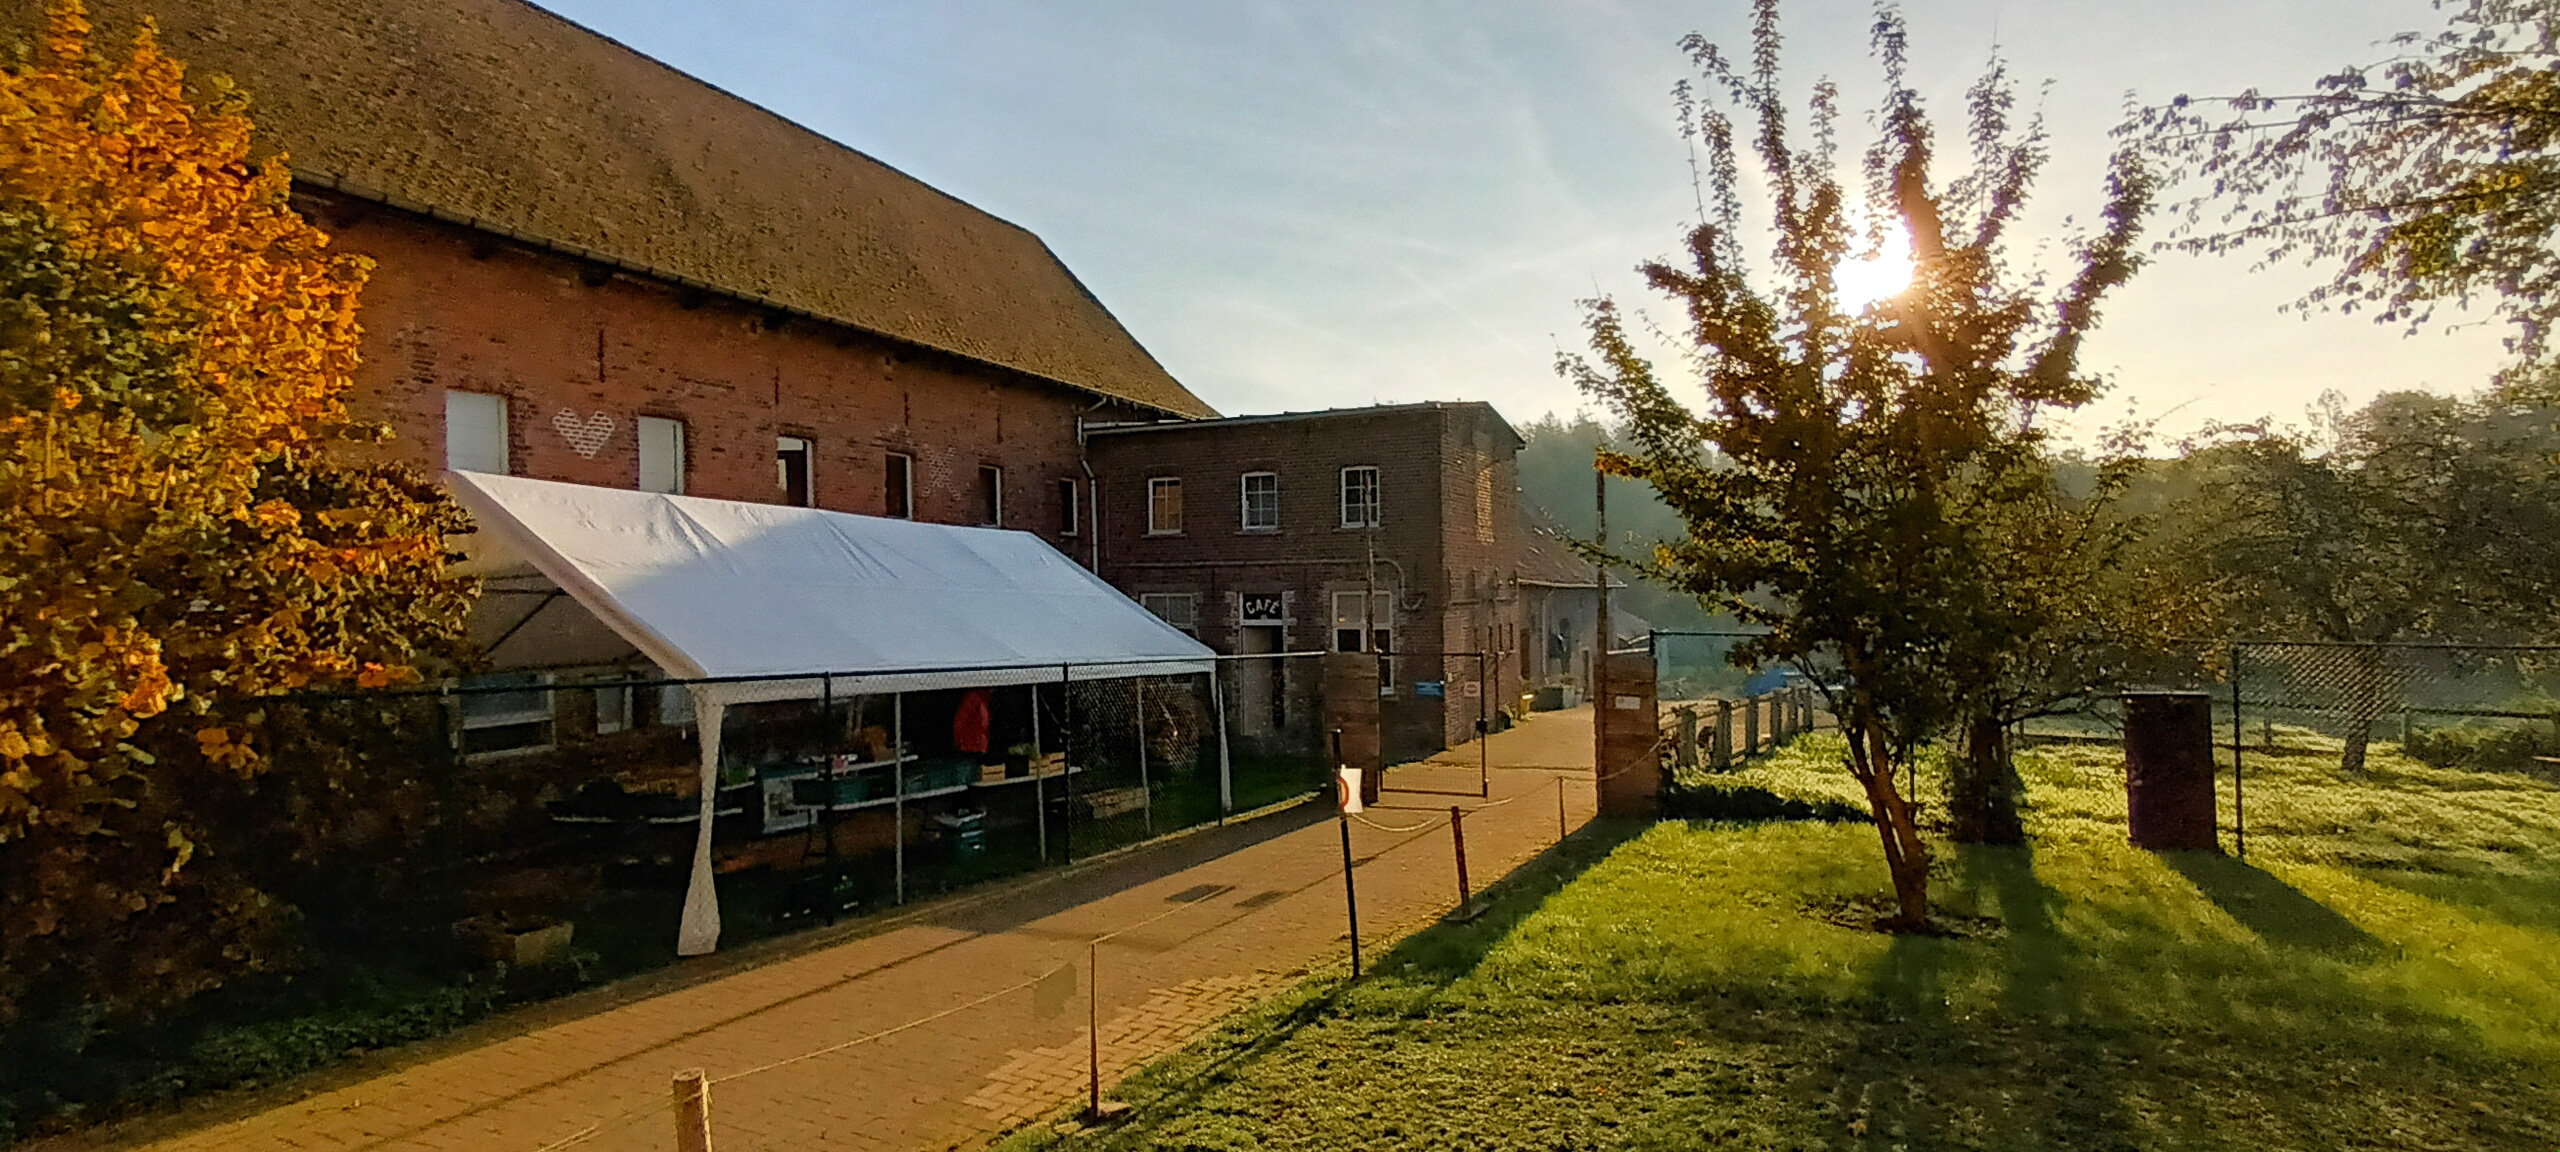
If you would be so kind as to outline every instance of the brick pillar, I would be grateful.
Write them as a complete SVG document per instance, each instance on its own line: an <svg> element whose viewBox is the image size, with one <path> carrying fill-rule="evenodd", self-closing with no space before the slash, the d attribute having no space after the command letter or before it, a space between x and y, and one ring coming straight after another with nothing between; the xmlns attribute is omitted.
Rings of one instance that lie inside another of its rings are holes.
<svg viewBox="0 0 2560 1152"><path fill-rule="evenodd" d="M1363 803L1376 803L1382 773L1378 660L1369 654L1335 653L1323 657L1323 723L1329 757L1332 732L1341 731L1341 766L1363 770Z"/></svg>
<svg viewBox="0 0 2560 1152"><path fill-rule="evenodd" d="M1602 816L1649 818L1658 817L1662 775L1659 746L1661 740L1653 658L1649 652L1607 656L1607 698L1595 701L1595 722L1599 727L1600 761L1598 791L1599 812Z"/></svg>

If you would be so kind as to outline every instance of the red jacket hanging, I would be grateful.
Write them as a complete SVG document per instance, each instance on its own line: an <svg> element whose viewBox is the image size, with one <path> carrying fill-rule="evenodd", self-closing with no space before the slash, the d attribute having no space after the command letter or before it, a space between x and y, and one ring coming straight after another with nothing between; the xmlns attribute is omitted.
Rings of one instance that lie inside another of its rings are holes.
<svg viewBox="0 0 2560 1152"><path fill-rule="evenodd" d="M957 749L964 753L984 755L988 751L991 723L991 704L989 691L983 689L972 689L965 693L958 707L953 724L953 738Z"/></svg>

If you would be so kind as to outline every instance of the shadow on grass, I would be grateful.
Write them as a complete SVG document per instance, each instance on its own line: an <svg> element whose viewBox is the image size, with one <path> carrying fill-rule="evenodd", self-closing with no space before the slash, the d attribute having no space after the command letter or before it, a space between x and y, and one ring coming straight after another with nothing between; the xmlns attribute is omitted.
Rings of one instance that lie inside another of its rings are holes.
<svg viewBox="0 0 2560 1152"><path fill-rule="evenodd" d="M1788 797L1761 786L1712 782L1703 784L1684 784L1665 794L1663 802L1666 817L1698 821L1756 822L1779 821L1809 821L1829 823L1871 823L1870 813L1864 808L1834 800L1810 800Z"/></svg>
<svg viewBox="0 0 2560 1152"><path fill-rule="evenodd" d="M2086 1012L2074 990L2073 958L2054 918L2065 899L2037 875L2032 848L1958 848L1956 883L1996 903L2006 938L1987 943L1914 935L1896 936L1873 974L1870 1000L1829 1069L1823 1089L1831 1114L1846 1125L1852 1148L1996 1147L2094 1149L2131 1148L2136 1119L2121 1069L2149 1058L2150 1038L2069 1025ZM1961 984L1991 969L2001 986L2001 1021L1959 1014L1950 1007ZM2039 1091L1982 1091L1986 1085L2038 1084Z"/></svg>
<svg viewBox="0 0 2560 1152"><path fill-rule="evenodd" d="M1498 944L1554 894L1651 825L1642 821L1598 820L1522 864L1478 895L1478 913L1466 921L1443 921L1402 940L1367 969L1372 977L1391 978L1408 990L1423 985L1422 1004L1475 969ZM1337 974L1313 976L1293 989L1237 1017L1193 1045L1143 1069L1113 1090L1112 1095L1135 1105L1139 1119L1175 1115L1197 1107L1206 1094L1240 1074L1238 1070L1342 1012L1344 999L1364 987Z"/></svg>
<svg viewBox="0 0 2560 1152"><path fill-rule="evenodd" d="M2450 872L2384 868L2358 868L2358 876L2476 916L2491 919L2518 928L2560 932L2560 871L2545 869L2526 874L2485 874L2474 871Z"/></svg>
<svg viewBox="0 0 2560 1152"><path fill-rule="evenodd" d="M2236 921L2271 944L2349 959L2376 956L2384 950L2381 942L2348 919L2271 874L2230 857L2208 852L2163 852L2160 858Z"/></svg>

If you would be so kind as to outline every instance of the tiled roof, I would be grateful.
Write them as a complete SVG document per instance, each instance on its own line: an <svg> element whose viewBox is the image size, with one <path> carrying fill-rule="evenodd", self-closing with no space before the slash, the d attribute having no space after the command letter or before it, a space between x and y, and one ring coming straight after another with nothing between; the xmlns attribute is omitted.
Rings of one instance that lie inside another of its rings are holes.
<svg viewBox="0 0 2560 1152"><path fill-rule="evenodd" d="M249 92L262 148L282 148L312 181L629 265L724 292L1191 418L1217 414L1169 375L1035 235L937 191L879 162L519 0L89 0L107 55L120 54L140 13L156 18L165 48L195 72L229 75ZM26 39L40 22L41 0L0 0L11 39Z"/></svg>

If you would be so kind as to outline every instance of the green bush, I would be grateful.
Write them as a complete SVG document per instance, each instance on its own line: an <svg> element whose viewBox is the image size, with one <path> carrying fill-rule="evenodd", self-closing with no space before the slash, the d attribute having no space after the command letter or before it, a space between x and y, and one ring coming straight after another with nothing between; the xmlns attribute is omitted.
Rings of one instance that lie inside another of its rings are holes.
<svg viewBox="0 0 2560 1152"><path fill-rule="evenodd" d="M2479 770L2523 770L2537 767L2537 757L2560 756L2560 741L2556 741L2544 724L2468 725L2411 731L2402 750L2410 757L2437 768L2463 768Z"/></svg>

